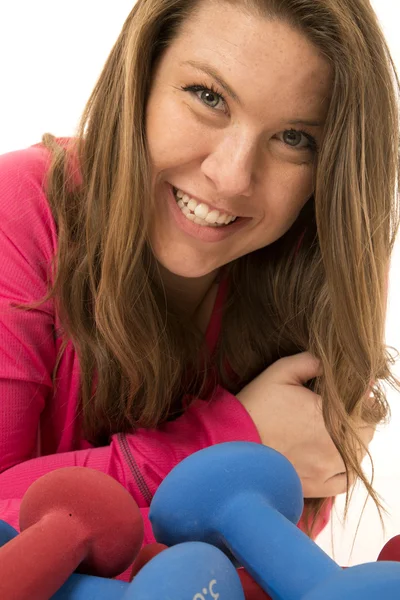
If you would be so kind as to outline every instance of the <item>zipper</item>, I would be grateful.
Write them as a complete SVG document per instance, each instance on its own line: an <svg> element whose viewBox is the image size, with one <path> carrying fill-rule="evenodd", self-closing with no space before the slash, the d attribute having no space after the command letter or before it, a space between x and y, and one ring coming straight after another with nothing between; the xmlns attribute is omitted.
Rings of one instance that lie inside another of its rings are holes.
<svg viewBox="0 0 400 600"><path fill-rule="evenodd" d="M152 500L152 495L140 470L132 453L128 443L126 439L126 434L122 433L117 434L117 439L122 452L135 482L139 490L146 502L149 507Z"/></svg>

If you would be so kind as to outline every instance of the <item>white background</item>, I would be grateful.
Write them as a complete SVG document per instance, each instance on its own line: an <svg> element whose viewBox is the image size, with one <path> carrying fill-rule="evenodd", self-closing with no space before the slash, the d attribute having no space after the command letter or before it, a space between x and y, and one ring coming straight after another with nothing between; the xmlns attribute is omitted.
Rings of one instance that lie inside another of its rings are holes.
<svg viewBox="0 0 400 600"><path fill-rule="evenodd" d="M99 0L71 0L64 2L49 0L3 0L0 4L0 154L39 142L44 132L51 132L58 136L73 136L80 114L122 25L132 6L134 1L103 2ZM359 523L360 516L366 495L361 489L357 490L352 500L350 517L344 528L339 519L343 502L339 498L337 514L318 541L327 552L332 554L332 540L336 560L343 565L375 560L385 540L400 532L400 397L389 389L388 395L392 408L393 417L390 426L379 429L371 447L375 465L375 486L391 513L385 517L386 533L382 532L375 507L369 502ZM400 323L398 311L400 304L400 249L398 244L392 265L389 298L389 311L387 325L387 344L400 348ZM400 71L400 42L398 31L400 11L395 0L374 0L372 3L380 19ZM400 368L397 362L396 373L400 378ZM354 534L359 524L359 530L356 539Z"/></svg>

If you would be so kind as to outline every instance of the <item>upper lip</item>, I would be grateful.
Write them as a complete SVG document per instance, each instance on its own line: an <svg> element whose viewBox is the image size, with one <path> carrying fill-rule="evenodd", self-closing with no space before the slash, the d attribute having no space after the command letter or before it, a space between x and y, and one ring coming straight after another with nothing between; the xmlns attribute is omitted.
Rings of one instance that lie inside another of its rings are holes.
<svg viewBox="0 0 400 600"><path fill-rule="evenodd" d="M218 205L213 204L206 200L204 200L186 191L182 188L180 187L172 186L175 191L178 190L187 195L195 200L199 203L201 203L205 204L213 210L217 210L221 213L223 213L233 217L238 217L239 215L238 214L221 207L216 206Z"/></svg>

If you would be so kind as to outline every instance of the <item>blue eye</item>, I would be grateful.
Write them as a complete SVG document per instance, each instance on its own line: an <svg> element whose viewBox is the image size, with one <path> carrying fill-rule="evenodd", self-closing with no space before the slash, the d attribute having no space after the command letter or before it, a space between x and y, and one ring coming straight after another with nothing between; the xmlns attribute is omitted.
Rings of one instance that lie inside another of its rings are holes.
<svg viewBox="0 0 400 600"><path fill-rule="evenodd" d="M315 153L319 153L319 148L315 138L309 134L302 130L289 129L291 130L285 130L282 135L289 134L296 138L292 141L300 140L300 143L302 137L306 138L308 145L306 146L301 146L298 144L294 144L290 143L290 139L288 142L284 141L286 145L296 150L309 150Z"/></svg>
<svg viewBox="0 0 400 600"><path fill-rule="evenodd" d="M201 85L197 84L193 84L188 86L182 86L181 89L192 93L196 95L201 101L204 105L210 108L215 109L217 108L219 102L223 102L225 105L225 98L223 94L217 91L213 85L209 86Z"/></svg>
<svg viewBox="0 0 400 600"><path fill-rule="evenodd" d="M224 95L215 88L213 84L209 85L195 83L187 86L181 86L182 90L194 94L205 106L214 110L218 110L219 103L223 103L226 107L226 101ZM293 136L300 136L300 141L302 136L308 141L308 145L304 146L294 145L290 142L282 141L286 146L299 152L306 151L311 152L315 154L319 152L319 148L315 138L309 134L302 130L289 129L291 130L286 130L279 135L289 134Z"/></svg>

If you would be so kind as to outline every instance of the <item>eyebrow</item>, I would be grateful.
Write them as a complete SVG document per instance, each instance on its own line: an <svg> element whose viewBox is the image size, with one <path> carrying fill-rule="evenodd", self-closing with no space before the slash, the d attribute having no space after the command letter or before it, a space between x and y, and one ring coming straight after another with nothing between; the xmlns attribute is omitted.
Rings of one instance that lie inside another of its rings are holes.
<svg viewBox="0 0 400 600"><path fill-rule="evenodd" d="M188 60L180 63L182 65L188 65L207 74L214 79L239 106L243 106L241 101L237 94L231 87L222 77L216 69L201 61ZM297 119L285 121L291 125L306 125L312 127L323 127L324 122L320 121L300 118L295 118Z"/></svg>
<svg viewBox="0 0 400 600"><path fill-rule="evenodd" d="M306 125L312 127L322 127L325 123L321 121L310 120L306 119L295 119L297 120L286 121L291 125Z"/></svg>

